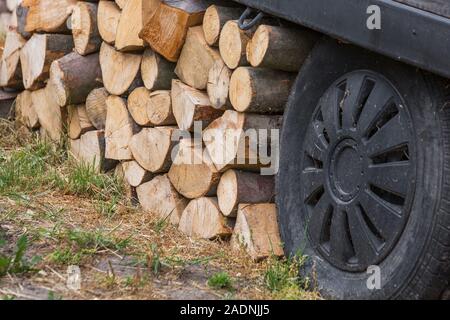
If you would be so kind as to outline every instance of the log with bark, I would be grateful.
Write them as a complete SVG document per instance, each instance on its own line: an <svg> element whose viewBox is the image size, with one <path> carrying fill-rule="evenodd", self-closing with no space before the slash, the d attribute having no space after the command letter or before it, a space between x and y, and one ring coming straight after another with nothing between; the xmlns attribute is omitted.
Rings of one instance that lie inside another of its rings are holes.
<svg viewBox="0 0 450 320"><path fill-rule="evenodd" d="M5 87L18 89L23 88L22 74L22 70L20 64L20 51L23 47L25 45L26 41L20 34L15 31L9 31L6 36L5 44L1 60L0 77L0 86Z"/></svg>
<svg viewBox="0 0 450 320"><path fill-rule="evenodd" d="M68 135L70 139L74 140L78 139L82 135L89 131L95 130L95 128L90 121L87 115L86 109L85 105L69 105L67 109L68 117Z"/></svg>
<svg viewBox="0 0 450 320"><path fill-rule="evenodd" d="M167 175L160 175L162 176L157 176L151 181L141 185L137 189L137 194L140 202L143 209L149 213L157 215L161 219L168 221L174 225L178 225L182 214L188 204L188 200L184 198L177 192L168 179Z"/></svg>
<svg viewBox="0 0 450 320"><path fill-rule="evenodd" d="M179 225L179 230L190 237L195 238L213 240L219 238L221 239L230 237L232 230L231 226L228 220L223 216L218 207L217 200L216 198L210 198L204 197L198 199L192 200L183 212Z"/></svg>
<svg viewBox="0 0 450 320"><path fill-rule="evenodd" d="M275 204L241 204L239 206L237 218L231 242L232 250L240 250L244 248L253 260L258 261L274 256L281 257L284 255L282 242L279 232L277 218L277 210Z"/></svg>
<svg viewBox="0 0 450 320"><path fill-rule="evenodd" d="M98 172L106 172L112 169L116 166L117 162L109 159L105 159L105 140L104 131L100 130L95 131L90 131L82 135L80 139L76 140L70 140L70 144L69 148L72 156L79 162L89 166Z"/></svg>
<svg viewBox="0 0 450 320"><path fill-rule="evenodd" d="M51 34L34 34L23 47L20 52L20 59L22 71L22 76L25 89L34 90L41 88L45 85L45 81L48 80L51 63L56 60L71 52L73 48L73 39L71 35Z"/></svg>
<svg viewBox="0 0 450 320"><path fill-rule="evenodd" d="M176 139L177 128L173 127L158 127L154 128L143 128L140 133L134 135L130 142L130 149L135 160L145 169L153 173L164 173L168 172L172 164L172 150L178 142Z"/></svg>
<svg viewBox="0 0 450 320"><path fill-rule="evenodd" d="M126 106L125 100L117 96L110 96L106 99L107 111L107 115L105 127L106 153L105 155L107 159L122 160L131 160L133 159L129 144L133 136L138 130L137 126L130 115Z"/></svg>
<svg viewBox="0 0 450 320"><path fill-rule="evenodd" d="M97 20L98 10L98 4L81 1L79 1L72 11L71 22L72 33L74 40L74 44L76 52L81 55L85 55L99 51L102 40L99 32Z"/></svg>
<svg viewBox="0 0 450 320"><path fill-rule="evenodd" d="M131 161L126 161L122 163L122 169L123 167L125 181L133 187L137 187L144 183L145 183L151 180L154 176L153 174L147 171L143 168L135 161Z"/></svg>
<svg viewBox="0 0 450 320"><path fill-rule="evenodd" d="M203 29L205 37L206 42L211 46L218 46L219 42L220 34L224 25L231 20L238 20L243 13L243 9L238 7L227 7L215 5L211 5L206 11L204 16L203 23Z"/></svg>
<svg viewBox="0 0 450 320"><path fill-rule="evenodd" d="M202 24L204 14L208 6L208 2L203 0L187 0L183 1L173 0L167 0L160 4L153 15L140 33L140 38L146 41L151 47L154 50L170 61L177 62L184 44L189 27L198 26Z"/></svg>
<svg viewBox="0 0 450 320"><path fill-rule="evenodd" d="M159 5L160 0L133 0L125 3L125 4L122 10L118 25L116 34L115 43L116 48L121 51L129 51L144 50L144 41L139 38L139 34L143 27L153 14Z"/></svg>
<svg viewBox="0 0 450 320"><path fill-rule="evenodd" d="M111 46L103 42L100 51L100 62L104 86L110 94L117 95L122 95L127 92L130 92L136 88L143 85L140 70L142 55L130 53L124 53L117 51Z"/></svg>
<svg viewBox="0 0 450 320"><path fill-rule="evenodd" d="M77 104L84 103L90 92L94 89L102 86L101 77L102 77L98 52L90 55L84 56L74 52L54 61L51 65L50 72L49 88L60 106L64 106L72 104Z"/></svg>
<svg viewBox="0 0 450 320"><path fill-rule="evenodd" d="M237 214L238 205L242 203L248 204L271 203L275 201L275 195L274 176L263 176L256 173L234 170L227 170L222 176L218 186L217 193L218 203L222 213L226 216L235 217Z"/></svg>
<svg viewBox="0 0 450 320"><path fill-rule="evenodd" d="M32 130L37 129L40 127L38 116L33 104L32 95L31 91L26 90L17 95L15 103L15 118L18 123Z"/></svg>
<svg viewBox="0 0 450 320"><path fill-rule="evenodd" d="M223 114L223 110L218 110L212 107L208 95L204 92L188 86L177 80L173 80L171 93L172 97L172 103L173 113L180 129L183 130L193 130L196 122L200 123L203 128L219 117Z"/></svg>
<svg viewBox="0 0 450 320"><path fill-rule="evenodd" d="M254 33L255 29L243 30L240 29L237 20L228 21L224 26L221 32L219 43L219 48L221 56L227 66L231 69L235 69L240 66L244 66L249 64L247 60L246 54L247 44L251 39Z"/></svg>
<svg viewBox="0 0 450 320"><path fill-rule="evenodd" d="M280 71L247 67L239 67L232 75L230 82L230 100L235 110L242 112L265 113L283 113L291 90L292 85L297 74Z"/></svg>
<svg viewBox="0 0 450 320"><path fill-rule="evenodd" d="M66 21L70 16L74 7L78 0L23 0L22 4L28 8L25 31L30 32L69 33L71 32L67 27Z"/></svg>
<svg viewBox="0 0 450 320"><path fill-rule="evenodd" d="M266 68L280 70L290 72L298 72L312 49L317 40L317 34L312 31L301 29L276 26L260 25L247 47L247 58L250 64L254 67Z"/></svg>
<svg viewBox="0 0 450 320"><path fill-rule="evenodd" d="M201 142L189 139L182 139L174 152L173 158L174 160L168 175L170 180L179 193L189 199L193 199L205 196L215 196L217 191L217 187L220 178L220 174L215 167L208 155L205 151Z"/></svg>
<svg viewBox="0 0 450 320"><path fill-rule="evenodd" d="M155 52L151 49L146 49L143 56L142 60L141 69L142 78L145 86L148 90L169 90L171 87L171 83L172 79L176 77L174 72L176 64L168 61Z"/></svg>
<svg viewBox="0 0 450 320"><path fill-rule="evenodd" d="M208 82L209 71L217 60L221 60L218 50L209 47L205 40L202 28L200 27L194 27L189 29L185 43L176 67L175 72L181 81L194 88L201 90L205 90Z"/></svg>
<svg viewBox="0 0 450 320"><path fill-rule="evenodd" d="M43 88L32 92L32 101L39 120L41 133L44 138L59 143L62 139L67 116L66 110L62 108L58 105L56 101L47 88Z"/></svg>
<svg viewBox="0 0 450 320"><path fill-rule="evenodd" d="M105 129L106 118L107 114L107 109L106 100L109 94L105 88L97 88L90 92L86 99L86 109L87 115L90 121L96 129L101 130Z"/></svg>
<svg viewBox="0 0 450 320"><path fill-rule="evenodd" d="M11 25L11 29L13 29L19 33L23 38L27 39L31 38L32 34L33 33L25 31L26 27L26 22L29 8L20 3L14 11L13 11L10 23Z"/></svg>
<svg viewBox="0 0 450 320"><path fill-rule="evenodd" d="M271 164L267 162L273 159L261 158L260 150L262 146L266 147L270 147L271 130L280 130L282 122L282 116L271 116L252 114L245 114L230 110L227 110L224 115L213 122L207 127L203 133L203 139L209 154L216 168L222 172L232 168L236 169L257 170ZM260 129L267 133L267 139L260 140ZM269 157L269 148L267 151L267 157Z"/></svg>
<svg viewBox="0 0 450 320"><path fill-rule="evenodd" d="M104 42L113 45L115 41L116 37L117 29L120 19L121 11L117 4L113 1L100 0L98 5L98 9L97 20L99 33Z"/></svg>

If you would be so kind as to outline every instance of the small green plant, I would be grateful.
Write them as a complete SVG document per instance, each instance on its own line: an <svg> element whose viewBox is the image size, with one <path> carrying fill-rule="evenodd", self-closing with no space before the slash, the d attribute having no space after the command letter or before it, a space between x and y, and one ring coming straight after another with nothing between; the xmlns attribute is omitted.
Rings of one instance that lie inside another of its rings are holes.
<svg viewBox="0 0 450 320"><path fill-rule="evenodd" d="M37 263L39 258L36 257L29 261L25 258L25 254L28 247L28 239L26 235L22 235L18 240L16 245L16 249L14 254L10 256L0 255L0 277L5 275L9 273L13 274L17 274L26 273L32 270L33 266Z"/></svg>
<svg viewBox="0 0 450 320"><path fill-rule="evenodd" d="M160 252L158 247L156 244L152 244L151 247L151 251L149 257L149 262L148 260L149 267L153 273L155 275L159 274L159 273L161 269L162 265L160 257Z"/></svg>
<svg viewBox="0 0 450 320"><path fill-rule="evenodd" d="M57 249L51 253L48 257L49 260L54 263L60 265L78 265L81 263L83 256L83 252L74 252L70 249L68 248L65 248L61 249Z"/></svg>
<svg viewBox="0 0 450 320"><path fill-rule="evenodd" d="M227 272L219 272L210 277L208 281L208 286L214 289L229 289L229 290L233 288L233 282L231 278Z"/></svg>
<svg viewBox="0 0 450 320"><path fill-rule="evenodd" d="M309 285L308 279L304 279L299 276L299 271L302 265L305 263L306 257L301 255L297 255L286 259L280 260L273 256L269 262L269 266L265 272L264 277L265 286L279 299L286 299L290 300L295 299L299 299L307 289Z"/></svg>

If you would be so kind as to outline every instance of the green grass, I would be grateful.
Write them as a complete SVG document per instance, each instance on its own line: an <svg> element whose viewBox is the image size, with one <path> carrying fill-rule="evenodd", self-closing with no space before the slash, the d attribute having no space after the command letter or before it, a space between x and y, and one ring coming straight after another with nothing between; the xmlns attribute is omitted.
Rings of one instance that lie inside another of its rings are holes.
<svg viewBox="0 0 450 320"><path fill-rule="evenodd" d="M309 279L300 277L299 271L306 261L306 257L301 255L296 255L296 256L280 260L273 256L270 261L267 269L264 275L264 282L267 289L271 291L274 296L278 299L289 300L293 300L302 299L309 290Z"/></svg>
<svg viewBox="0 0 450 320"><path fill-rule="evenodd" d="M91 231L87 231L76 229L74 230L67 230L59 233L57 237L60 241L58 248L48 255L47 258L50 262L61 265L79 265L87 258L91 257L103 250L110 250L116 252L124 252L128 247L130 243L130 238L120 239L111 236L101 230Z"/></svg>
<svg viewBox="0 0 450 320"><path fill-rule="evenodd" d="M41 140L35 139L26 145L15 150L6 152L0 148L0 195L26 200L26 195L32 195L52 190L57 190L64 194L90 198L95 201L95 207L98 212L108 217L112 217L124 200L124 193L123 182L114 175L98 173L93 166L76 162L68 157L62 146L57 146Z"/></svg>
<svg viewBox="0 0 450 320"><path fill-rule="evenodd" d="M36 190L49 189L61 183L59 173L55 170L64 160L64 153L59 149L45 142L36 140L22 148L9 153L8 155L0 150L0 195L8 195L18 193L31 193Z"/></svg>
<svg viewBox="0 0 450 320"><path fill-rule="evenodd" d="M22 235L18 240L16 244L16 248L14 253L10 255L0 255L0 277L4 276L7 274L21 274L29 272L33 270L33 268L38 261L40 257L36 257L31 260L26 259L25 254L27 250L28 246L28 239L26 235ZM2 241L2 246L6 245L6 241Z"/></svg>
<svg viewBox="0 0 450 320"><path fill-rule="evenodd" d="M233 282L231 278L227 272L220 272L215 274L208 279L208 286L212 288L217 290L220 289L226 289L230 290L233 289Z"/></svg>

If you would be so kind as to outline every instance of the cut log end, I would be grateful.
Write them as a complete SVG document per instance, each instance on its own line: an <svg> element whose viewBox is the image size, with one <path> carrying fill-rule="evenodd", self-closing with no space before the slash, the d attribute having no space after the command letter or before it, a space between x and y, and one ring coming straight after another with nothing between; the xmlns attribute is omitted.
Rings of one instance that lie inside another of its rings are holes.
<svg viewBox="0 0 450 320"><path fill-rule="evenodd" d="M161 176L158 176L149 182L143 184L137 188L137 194L142 207L146 211L157 216L159 218L170 222L174 225L178 225L180 221L183 212L188 204L188 200L179 195L170 182L166 174Z"/></svg>
<svg viewBox="0 0 450 320"><path fill-rule="evenodd" d="M189 236L194 238L207 239L228 238L231 234L231 229L228 225L228 221L221 213L218 207L217 200L216 198L200 198L190 202L189 204L183 212L179 226L179 230Z"/></svg>
<svg viewBox="0 0 450 320"><path fill-rule="evenodd" d="M231 245L234 250L240 250L243 246L254 261L260 261L273 256L280 257L284 255L282 243L278 228L277 217L277 210L275 204L258 204L254 205L246 204L240 204L237 219L232 238Z"/></svg>

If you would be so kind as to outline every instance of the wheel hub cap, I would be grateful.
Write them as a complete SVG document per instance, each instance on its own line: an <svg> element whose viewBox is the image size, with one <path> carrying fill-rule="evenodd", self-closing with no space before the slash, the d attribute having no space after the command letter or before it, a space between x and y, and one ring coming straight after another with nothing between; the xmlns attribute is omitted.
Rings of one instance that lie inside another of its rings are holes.
<svg viewBox="0 0 450 320"><path fill-rule="evenodd" d="M362 180L360 175L364 175L363 168L363 154L359 151L357 142L352 139L343 139L336 147L332 155L329 171L330 173L330 185L334 195L342 201L344 202L348 202L355 198L355 197L361 189Z"/></svg>
<svg viewBox="0 0 450 320"><path fill-rule="evenodd" d="M300 179L302 183L301 196L304 201L308 234L310 241L321 255L334 266L345 271L364 272L369 266L379 264L392 251L401 235L408 219L415 188L415 144L412 120L404 101L393 85L381 75L368 71L363 70L350 73L336 81L327 91L320 100L304 139L302 171Z"/></svg>

